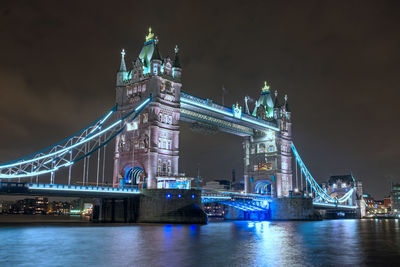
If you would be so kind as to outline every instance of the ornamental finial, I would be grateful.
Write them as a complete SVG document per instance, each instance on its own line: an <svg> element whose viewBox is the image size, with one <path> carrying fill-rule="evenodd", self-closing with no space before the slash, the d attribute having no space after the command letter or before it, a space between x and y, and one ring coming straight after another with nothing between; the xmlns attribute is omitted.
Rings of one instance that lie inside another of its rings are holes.
<svg viewBox="0 0 400 267"><path fill-rule="evenodd" d="M154 39L154 33L152 33L152 29L150 26L149 29L147 30L149 30L148 34L145 38L146 42L150 41L150 40Z"/></svg>
<svg viewBox="0 0 400 267"><path fill-rule="evenodd" d="M284 97L285 101L286 103L288 99L288 98L287 94L286 93Z"/></svg>
<svg viewBox="0 0 400 267"><path fill-rule="evenodd" d="M126 53L125 54L125 49L122 49L121 52L122 57L124 57Z"/></svg>
<svg viewBox="0 0 400 267"><path fill-rule="evenodd" d="M176 45L174 49L175 53L176 54L177 54L179 50L178 45Z"/></svg>
<svg viewBox="0 0 400 267"><path fill-rule="evenodd" d="M264 87L262 88L262 92L268 92L270 90L270 86L268 85L266 81L264 81Z"/></svg>
<svg viewBox="0 0 400 267"><path fill-rule="evenodd" d="M278 91L276 90L275 90L275 97L279 96L278 95Z"/></svg>

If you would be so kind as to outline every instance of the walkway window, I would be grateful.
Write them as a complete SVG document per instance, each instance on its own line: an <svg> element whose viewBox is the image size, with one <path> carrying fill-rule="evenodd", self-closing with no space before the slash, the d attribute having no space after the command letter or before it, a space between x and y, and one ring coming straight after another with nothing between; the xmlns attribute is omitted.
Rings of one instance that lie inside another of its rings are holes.
<svg viewBox="0 0 400 267"><path fill-rule="evenodd" d="M259 149L258 153L265 153L265 145L266 144L262 143L260 144L259 145Z"/></svg>

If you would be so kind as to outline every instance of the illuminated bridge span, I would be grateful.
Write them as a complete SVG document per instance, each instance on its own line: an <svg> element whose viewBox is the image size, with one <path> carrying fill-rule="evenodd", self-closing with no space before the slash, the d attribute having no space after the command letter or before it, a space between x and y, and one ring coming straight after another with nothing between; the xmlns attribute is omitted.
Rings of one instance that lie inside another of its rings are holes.
<svg viewBox="0 0 400 267"><path fill-rule="evenodd" d="M139 56L134 56L133 65L129 69L125 63L125 49L121 53L121 63L116 79L116 105L98 120L74 135L55 145L26 157L0 165L0 180L26 182L28 191L56 192L113 194L117 193L136 194L142 189L190 189L192 179L179 173L179 148L180 122L189 123L192 129L204 132L222 131L242 137L244 153L244 193L226 192L203 192L202 202L219 202L243 211L268 212L274 199L313 198L314 207L331 208L356 209L360 207L355 179L343 194L338 194L337 190L320 185L312 176L295 147L292 138L292 113L289 107L287 96L280 100L277 91L273 92L266 81L262 87L259 98L251 105L250 97L246 96L243 106L237 103L229 107L218 104L211 100L191 95L181 90L182 85L181 80L182 69L177 46L174 50L174 57L161 57L158 47L159 43L153 32L149 31ZM112 181L105 176L106 159L112 159L113 167ZM66 177L67 185L55 185L56 174ZM107 157L106 145L113 140L113 155ZM76 180L78 170L82 175L82 179ZM298 183L298 167L300 170L301 184ZM49 179L49 184L43 184L43 179ZM113 189L103 186L107 184L111 184ZM97 187L89 187L90 183L94 183ZM72 186L78 183L83 187ZM76 164L79 160L83 164Z"/></svg>
<svg viewBox="0 0 400 267"><path fill-rule="evenodd" d="M23 158L0 165L0 178L7 179L34 177L47 174L51 174L50 183L54 184L55 173L62 168L69 167L68 178L68 185L71 181L71 169L73 164L84 158L85 161L83 185L88 182L88 166L86 169L86 159L98 150L98 159L100 159L100 153L99 149L105 146L116 136L126 129L127 126L135 119L151 100L150 96L121 118L115 117L116 106L105 115L89 126L80 131L74 135L48 148ZM97 173L97 185L99 182L100 170L98 164Z"/></svg>
<svg viewBox="0 0 400 267"><path fill-rule="evenodd" d="M61 197L120 197L124 196L128 197L140 194L140 190L133 188L123 188L107 187L83 185L73 185L51 184L26 183L10 182L0 182L0 194L28 195L50 196Z"/></svg>

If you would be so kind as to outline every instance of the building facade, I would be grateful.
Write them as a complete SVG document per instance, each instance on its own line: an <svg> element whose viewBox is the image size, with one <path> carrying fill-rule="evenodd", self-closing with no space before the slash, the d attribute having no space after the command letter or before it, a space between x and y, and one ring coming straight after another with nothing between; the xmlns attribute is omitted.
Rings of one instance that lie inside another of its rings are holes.
<svg viewBox="0 0 400 267"><path fill-rule="evenodd" d="M186 188L190 182L190 178L180 177L178 169L179 157L179 122L185 114L187 122L208 127L217 130L224 130L244 137L244 183L246 192L254 192L279 197L289 196L289 192L292 188L292 168L291 145L292 141L291 124L291 115L286 95L281 106L276 92L273 100L269 85L265 83L260 96L255 105L253 112L250 111L246 101L245 111L242 115L242 107L237 104L230 109L224 106L214 104L211 100L200 99L181 92L181 76L182 70L179 59L178 48L175 48L173 59L161 56L158 47L159 41L150 30L146 38L138 58L132 62L132 66L128 69L125 62L125 53L123 49L120 68L117 73L116 94L117 112L122 117L151 95L152 100L135 120L128 125L127 129L116 137L114 159L113 186L118 186L121 180L130 181L128 175L138 168L143 171L143 177L137 182L147 188ZM189 103L194 103L190 110L181 109L182 99ZM261 130L248 127L249 123L253 125L261 125L267 130ZM190 114L195 116L188 120ZM243 115L247 120L242 120Z"/></svg>
<svg viewBox="0 0 400 267"><path fill-rule="evenodd" d="M393 213L396 214L400 214L400 183L392 183L390 198L391 196L391 208Z"/></svg>
<svg viewBox="0 0 400 267"><path fill-rule="evenodd" d="M123 49L120 68L117 74L116 93L116 102L121 117L134 108L145 99L152 95L152 101L141 113L137 119L122 133L117 136L115 144L113 185L117 186L120 179L124 179L129 170L135 167L143 168L146 181L142 181L147 188L157 188L158 178L178 175L179 145L179 123L180 111L179 107L181 84L181 70L178 53L178 49L176 46L173 60L168 57L162 58L158 48L158 40L150 30L138 58L132 62L132 68L128 70L125 63L125 53Z"/></svg>
<svg viewBox="0 0 400 267"><path fill-rule="evenodd" d="M280 104L278 98L277 91L275 91L275 100L272 99L269 85L266 82L261 90L260 98L256 102L252 115L261 119L275 122L279 128L279 131L256 131L253 136L245 138L244 143L244 148L245 152L244 163L245 192L249 193L252 192L279 197L289 196L289 191L293 190L292 181L292 160L291 151L292 135L291 112L289 108L287 96L285 96L284 105ZM246 104L246 110L248 110L247 103Z"/></svg>

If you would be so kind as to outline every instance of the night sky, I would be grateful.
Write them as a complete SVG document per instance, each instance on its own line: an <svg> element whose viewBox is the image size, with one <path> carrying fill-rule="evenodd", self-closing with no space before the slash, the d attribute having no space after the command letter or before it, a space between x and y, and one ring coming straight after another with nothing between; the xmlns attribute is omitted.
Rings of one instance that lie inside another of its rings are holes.
<svg viewBox="0 0 400 267"><path fill-rule="evenodd" d="M107 1L107 5L99 1L3 1L0 8L0 130L0 161L5 162L26 155L53 144L73 134L99 117L114 105L116 71L120 62L120 50L125 47L128 67L138 55L149 25L157 35L162 56L172 55L175 44L179 45L183 72L183 91L221 103L221 89L223 85L229 92L225 97L225 104L242 103L245 95L258 99L264 80L269 82L273 91L277 90L281 99L287 93L292 112L294 142L313 176L320 182L325 182L330 175L352 173L364 183L364 190L379 199L388 194L391 180L400 182L399 102L400 66L399 2L390 1L196 1L197 3L165 1ZM236 169L238 178L243 174L243 155L241 138L223 133L207 136L192 132L187 125L182 125L180 171L194 176L199 165L201 174L206 180L230 178L232 169Z"/></svg>

